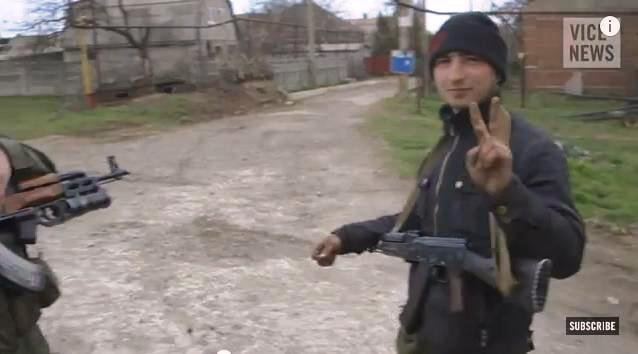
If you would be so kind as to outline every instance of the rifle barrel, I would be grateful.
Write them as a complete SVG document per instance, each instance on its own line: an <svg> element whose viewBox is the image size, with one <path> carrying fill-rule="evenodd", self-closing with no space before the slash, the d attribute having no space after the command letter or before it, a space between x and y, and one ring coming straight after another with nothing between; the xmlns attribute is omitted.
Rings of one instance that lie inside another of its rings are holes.
<svg viewBox="0 0 638 354"><path fill-rule="evenodd" d="M118 180L125 176L131 174L127 171L125 170L119 170L106 175L102 176L96 178L98 184L104 184L112 182L116 180Z"/></svg>

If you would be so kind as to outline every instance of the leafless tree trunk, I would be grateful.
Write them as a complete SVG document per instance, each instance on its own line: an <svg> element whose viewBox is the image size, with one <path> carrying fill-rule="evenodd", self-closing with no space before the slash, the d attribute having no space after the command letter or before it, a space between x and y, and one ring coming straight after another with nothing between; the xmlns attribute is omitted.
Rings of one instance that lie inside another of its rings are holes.
<svg viewBox="0 0 638 354"><path fill-rule="evenodd" d="M230 15L233 21L233 25L235 30L236 36L238 43L242 43L242 37L243 37L234 12L234 8L231 0L226 0L227 7L228 7L230 11Z"/></svg>
<svg viewBox="0 0 638 354"><path fill-rule="evenodd" d="M119 34L124 37L131 46L137 50L139 58L140 58L144 77L144 83L152 83L153 73L152 63L149 54L149 44L151 29L149 28L141 28L137 29L138 35L136 36L130 26L130 16L124 5L123 0L118 0L118 7L124 23L124 28L110 27L102 27L103 30ZM95 22L90 25L100 28L99 23ZM106 20L108 25L111 23L107 12Z"/></svg>
<svg viewBox="0 0 638 354"><path fill-rule="evenodd" d="M522 33L522 15L499 15L497 16L508 28L515 36L518 42L520 43L522 39L521 37ZM505 11L523 11L529 2L529 0L509 0L500 5L492 5L492 10Z"/></svg>
<svg viewBox="0 0 638 354"><path fill-rule="evenodd" d="M65 28L88 29L97 29L115 33L123 37L131 47L135 49L141 62L144 83L151 83L153 76L153 69L149 53L149 47L151 32L151 28L140 26L131 26L131 20L130 15L123 0L118 0L117 8L123 23L122 27L114 26L112 17L105 5L97 5L92 1L84 4L70 0L30 0L31 10L31 18L23 26L23 30L31 30L35 28L40 28L47 32L60 31Z"/></svg>

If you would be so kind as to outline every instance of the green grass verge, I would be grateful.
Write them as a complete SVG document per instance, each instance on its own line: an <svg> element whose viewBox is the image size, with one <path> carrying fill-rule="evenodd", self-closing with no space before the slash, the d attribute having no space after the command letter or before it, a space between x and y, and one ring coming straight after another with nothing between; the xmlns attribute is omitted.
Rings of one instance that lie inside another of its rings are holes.
<svg viewBox="0 0 638 354"><path fill-rule="evenodd" d="M126 126L147 125L158 128L179 124L180 118L188 116L191 112L192 105L185 96L175 95L167 95L161 99L154 100L152 104L140 102L133 102L125 105L106 107L100 107L94 110L72 111L65 109L61 99L54 97L0 97L0 133L19 139L29 139L54 134L91 134L110 129Z"/></svg>
<svg viewBox="0 0 638 354"><path fill-rule="evenodd" d="M569 146L576 146L589 152L589 158L569 158L573 197L581 213L588 218L596 218L619 224L634 223L638 221L638 154L638 129L624 127L617 121L586 123L562 116L580 112L596 111L619 106L619 102L599 101L588 101L547 94L534 94L529 97L525 109L520 109L520 98L515 94L504 94L504 103L510 110L524 113L531 122L545 129L557 139ZM391 160L401 176L409 177L413 176L426 150L434 144L441 131L441 123L438 118L438 110L442 102L433 96L422 101L422 114L416 114L416 98L393 98L386 100L371 110L366 129L385 141L390 150Z"/></svg>

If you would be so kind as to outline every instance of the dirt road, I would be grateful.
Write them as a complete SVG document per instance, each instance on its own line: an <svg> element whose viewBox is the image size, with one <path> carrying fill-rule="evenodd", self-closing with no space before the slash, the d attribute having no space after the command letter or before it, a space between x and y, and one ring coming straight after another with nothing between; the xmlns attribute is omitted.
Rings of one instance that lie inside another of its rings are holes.
<svg viewBox="0 0 638 354"><path fill-rule="evenodd" d="M402 205L408 185L383 168L380 143L357 132L365 110L373 103L394 93L394 84L380 83L309 99L294 106L262 114L228 118L160 134L114 142L52 137L33 143L50 153L62 170L81 168L96 173L106 169L105 155L116 154L122 167L134 173L127 181L107 186L114 197L114 206L41 233L39 246L60 276L64 297L45 313L41 322L55 352L78 354L162 353L209 354L225 349L233 353L392 353L399 309L405 297L407 268L402 261L378 255L343 256L332 269L319 268L308 258L313 243L341 223L397 212ZM588 253L588 262L582 273L573 279L552 285L553 297L546 313L537 317L535 324L537 353L633 353L637 346L636 331L629 328L628 317L637 318L635 264L628 266L632 249L606 246ZM565 337L565 316L620 315L622 320L620 337Z"/></svg>

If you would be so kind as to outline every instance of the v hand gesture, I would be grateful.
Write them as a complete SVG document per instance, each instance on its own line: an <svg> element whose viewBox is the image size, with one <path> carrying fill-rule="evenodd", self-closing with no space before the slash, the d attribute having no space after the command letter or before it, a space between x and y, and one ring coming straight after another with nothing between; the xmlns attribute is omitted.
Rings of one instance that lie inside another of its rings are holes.
<svg viewBox="0 0 638 354"><path fill-rule="evenodd" d="M512 180L512 154L510 149L511 123L511 118L509 114L502 106L499 97L494 97L491 102L490 109L490 116L488 122L489 130L476 103L471 103L469 109L471 122L479 144L468 151L466 158L466 167L474 184L489 195L498 199Z"/></svg>

